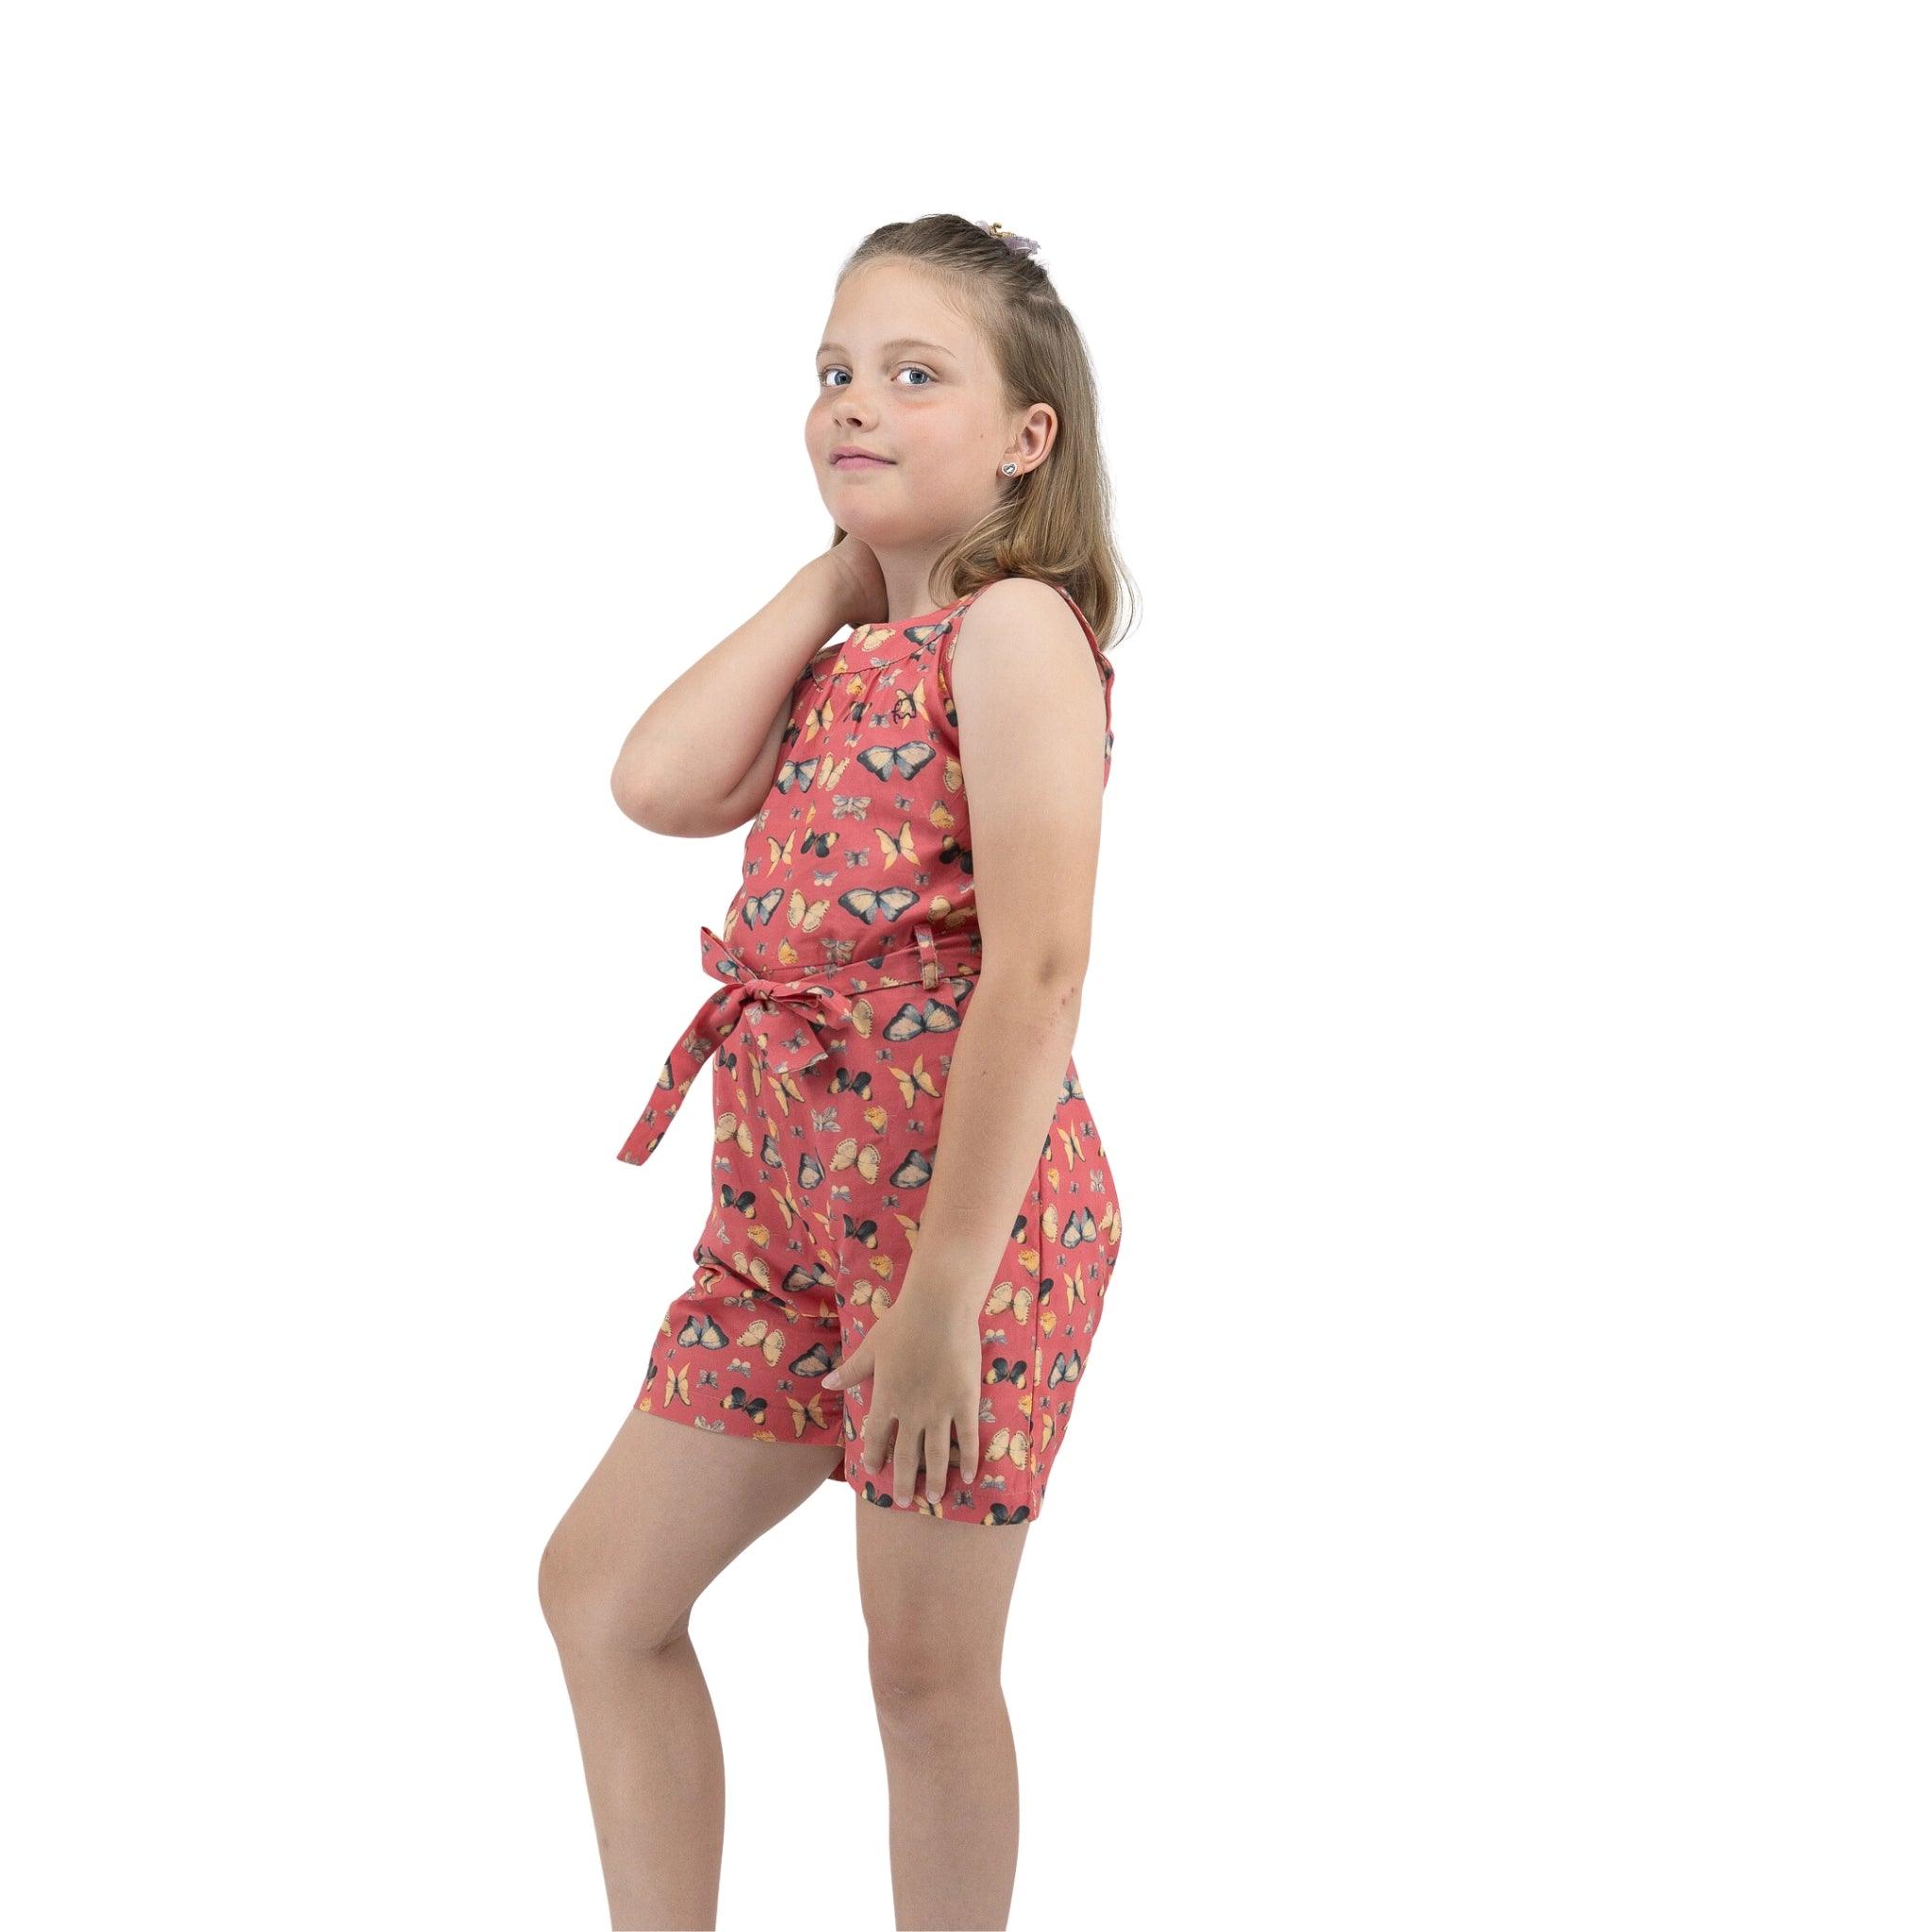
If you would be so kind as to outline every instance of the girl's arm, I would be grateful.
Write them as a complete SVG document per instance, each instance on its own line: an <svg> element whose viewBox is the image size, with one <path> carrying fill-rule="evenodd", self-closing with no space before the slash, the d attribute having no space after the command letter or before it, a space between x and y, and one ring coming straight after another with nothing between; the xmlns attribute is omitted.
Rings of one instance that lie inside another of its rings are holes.
<svg viewBox="0 0 1932 1932"><path fill-rule="evenodd" d="M922 1458L929 1474L946 1469L951 1439L959 1442L959 1483L970 1490L976 1478L981 1364L980 1312L1048 1139L1074 1038L1088 951L1105 772L1106 704L1091 645L1058 591L1034 580L1004 579L982 591L957 641L951 682L970 793L974 878L984 955L951 1055L931 1181L919 1221L916 1250L893 1302L824 1382L838 1391L874 1380L862 1434L861 1464L875 1474L891 1457L893 1495L909 1501Z"/></svg>
<svg viewBox="0 0 1932 1932"><path fill-rule="evenodd" d="M920 1221L918 1256L907 1277L905 1296L976 1305L996 1270L1052 1124L1076 1029L1088 954L1100 838L1106 712L1093 655L1073 613L1051 585L1008 578L982 591L961 630L951 675L963 765L969 775L974 887L984 959L951 1056L933 1177Z"/></svg>
<svg viewBox="0 0 1932 1932"><path fill-rule="evenodd" d="M843 543L810 560L758 612L688 668L651 703L627 734L611 774L611 792L626 816L652 830L673 836L711 837L745 823L768 793L793 690L807 662L852 616L860 597Z"/></svg>

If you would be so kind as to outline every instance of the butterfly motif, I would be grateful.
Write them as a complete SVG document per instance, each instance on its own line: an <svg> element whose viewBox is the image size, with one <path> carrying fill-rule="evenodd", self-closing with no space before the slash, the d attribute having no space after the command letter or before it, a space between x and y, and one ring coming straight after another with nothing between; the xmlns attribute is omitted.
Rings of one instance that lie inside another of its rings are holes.
<svg viewBox="0 0 1932 1932"><path fill-rule="evenodd" d="M888 1068L899 1084L903 1103L909 1108L916 1104L916 1096L922 1094L936 1099L941 1098L941 1091L937 1083L924 1068L924 1056L916 1058L911 1071L893 1066Z"/></svg>
<svg viewBox="0 0 1932 1932"><path fill-rule="evenodd" d="M875 832L888 869L900 858L917 867L920 854L912 836L910 821L904 824L896 839L880 827Z"/></svg>
<svg viewBox="0 0 1932 1932"><path fill-rule="evenodd" d="M891 1177L891 1186L896 1190L910 1191L924 1187L930 1182L933 1170L931 1161L920 1149L911 1149Z"/></svg>
<svg viewBox="0 0 1932 1932"><path fill-rule="evenodd" d="M1083 1207L1074 1210L1070 1216L1059 1238L1061 1246L1070 1249L1084 1242L1098 1241L1099 1232L1091 1208Z"/></svg>
<svg viewBox="0 0 1932 1932"><path fill-rule="evenodd" d="M808 1424L822 1429L831 1427L823 1411L821 1395L815 1391L805 1403L788 1393L785 1398L791 1411L795 1437L802 1437Z"/></svg>
<svg viewBox="0 0 1932 1932"><path fill-rule="evenodd" d="M724 1399L722 1407L728 1410L741 1410L747 1414L755 1424L763 1423L768 1408L767 1398L760 1396L753 1397L741 1386L735 1386Z"/></svg>
<svg viewBox="0 0 1932 1932"><path fill-rule="evenodd" d="M911 1002L903 1005L883 1028L883 1037L896 1043L926 1034L957 1033L960 1024L960 1015L958 1008L929 997L923 1008Z"/></svg>
<svg viewBox="0 0 1932 1932"><path fill-rule="evenodd" d="M677 1341L679 1346L721 1349L729 1345L727 1337L716 1322L708 1315L695 1312L689 1316L678 1334ZM684 1399L689 1401L688 1392Z"/></svg>
<svg viewBox="0 0 1932 1932"><path fill-rule="evenodd" d="M1017 1287L1010 1282L1004 1281L994 1285L982 1310L983 1315L990 1317L996 1316L1010 1309L1021 1324L1026 1324L1032 1302L1031 1292L1024 1284Z"/></svg>
<svg viewBox="0 0 1932 1932"><path fill-rule="evenodd" d="M789 918L791 925L808 933L815 931L834 903L830 899L808 903L802 891L794 888L791 895L789 906Z"/></svg>
<svg viewBox="0 0 1932 1932"><path fill-rule="evenodd" d="M747 1256L741 1252L734 1252L731 1264L739 1275L750 1278L762 1288L769 1289L771 1277L769 1268L761 1256ZM747 1231L763 1233L762 1229Z"/></svg>
<svg viewBox="0 0 1932 1932"><path fill-rule="evenodd" d="M934 746L926 741L911 741L899 746L869 746L857 754L858 763L875 776L886 779L895 774L904 777L913 777L938 755Z"/></svg>
<svg viewBox="0 0 1932 1932"><path fill-rule="evenodd" d="M789 1371L794 1376L818 1380L829 1373L836 1364L834 1358L824 1342L814 1342L808 1350L788 1364Z"/></svg>
<svg viewBox="0 0 1932 1932"><path fill-rule="evenodd" d="M871 925L879 916L894 923L920 902L920 894L912 889L902 887L890 887L879 891L858 886L841 895L837 903Z"/></svg>
<svg viewBox="0 0 1932 1932"><path fill-rule="evenodd" d="M838 1143L833 1152L832 1168L835 1173L852 1167L868 1182L875 1181L881 1166L880 1149L874 1143L860 1144L855 1137L846 1137Z"/></svg>
<svg viewBox="0 0 1932 1932"><path fill-rule="evenodd" d="M763 1354L768 1365L775 1367L785 1348L786 1339L783 1330L761 1316L749 1324L738 1338L740 1345L754 1347Z"/></svg>
<svg viewBox="0 0 1932 1932"><path fill-rule="evenodd" d="M869 1283L859 1280L855 1283L848 1298L848 1306L860 1310L870 1308L875 1318L887 1312L892 1305L890 1291L883 1282Z"/></svg>

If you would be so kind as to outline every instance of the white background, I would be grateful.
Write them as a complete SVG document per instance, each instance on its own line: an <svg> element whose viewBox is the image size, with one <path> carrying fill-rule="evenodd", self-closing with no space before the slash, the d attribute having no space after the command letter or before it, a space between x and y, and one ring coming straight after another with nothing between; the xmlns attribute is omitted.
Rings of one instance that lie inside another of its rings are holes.
<svg viewBox="0 0 1932 1932"><path fill-rule="evenodd" d="M19 1924L591 1927L608 1923L573 1724L535 1585L541 1546L621 1421L703 1216L704 1135L675 1135L641 1174L613 1155L703 993L696 932L730 893L739 841L669 841L624 820L606 789L618 742L648 700L825 543L802 427L836 265L874 225L945 208L1030 235L1091 341L1139 623L1119 649L1113 778L1078 1058L1121 1188L1125 1233L1102 1341L1019 1581L1006 1655L1024 1805L1014 1928L1233 1922L1320 1928L1924 1927L1929 1921L1927 1578L1927 73L1900 7L1529 7L724 14L397 5L12 8L1 42L8 1167L8 1918ZM889 1926L884 1798L844 1491L828 1485L721 1578L692 1619L724 1733L730 1790L722 1925Z"/></svg>

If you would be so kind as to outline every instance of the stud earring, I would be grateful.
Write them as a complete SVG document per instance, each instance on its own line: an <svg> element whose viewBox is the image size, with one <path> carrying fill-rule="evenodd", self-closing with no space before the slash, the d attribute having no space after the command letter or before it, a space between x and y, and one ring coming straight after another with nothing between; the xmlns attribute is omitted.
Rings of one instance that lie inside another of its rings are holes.
<svg viewBox="0 0 1932 1932"><path fill-rule="evenodd" d="M1003 474L1009 475L1015 474L1017 465L1012 462L1008 462L1003 467Z"/></svg>

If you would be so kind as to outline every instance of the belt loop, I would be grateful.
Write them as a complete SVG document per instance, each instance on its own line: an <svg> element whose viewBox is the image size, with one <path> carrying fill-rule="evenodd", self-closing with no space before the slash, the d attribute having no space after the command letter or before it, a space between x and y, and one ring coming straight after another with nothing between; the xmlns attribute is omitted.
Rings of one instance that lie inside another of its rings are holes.
<svg viewBox="0 0 1932 1932"><path fill-rule="evenodd" d="M922 985L928 990L938 987L941 979L940 959L932 930L928 924L921 923L914 928L921 957Z"/></svg>

